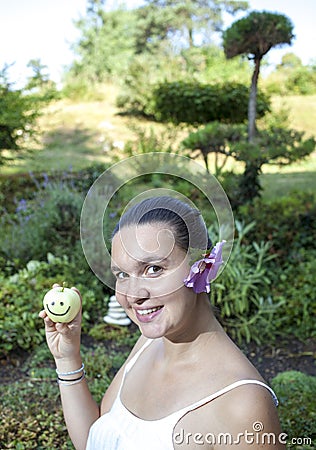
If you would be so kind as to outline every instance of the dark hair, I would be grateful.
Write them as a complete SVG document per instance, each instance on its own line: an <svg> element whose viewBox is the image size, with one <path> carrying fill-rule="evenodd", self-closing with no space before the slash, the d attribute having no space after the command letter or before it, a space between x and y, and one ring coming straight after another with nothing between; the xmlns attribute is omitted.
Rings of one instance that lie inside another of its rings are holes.
<svg viewBox="0 0 316 450"><path fill-rule="evenodd" d="M115 227L112 234L112 239L120 228L127 226L160 223L167 224L174 233L175 243L181 248L187 251L191 248L204 250L209 249L212 245L208 234L206 226L200 212L186 203L170 196L161 196L159 197L152 197L144 200L134 205L124 213Z"/></svg>

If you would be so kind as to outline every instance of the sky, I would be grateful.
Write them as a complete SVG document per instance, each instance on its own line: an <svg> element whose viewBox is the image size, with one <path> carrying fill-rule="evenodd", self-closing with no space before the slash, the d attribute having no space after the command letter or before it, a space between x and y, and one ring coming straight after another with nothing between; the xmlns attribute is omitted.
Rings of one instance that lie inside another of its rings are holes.
<svg viewBox="0 0 316 450"><path fill-rule="evenodd" d="M27 63L32 59L40 59L42 64L47 66L51 79L59 82L65 66L69 65L74 57L71 45L79 36L79 32L73 22L85 16L87 0L0 0L0 40L1 44L0 59L0 69L6 64L13 64L9 71L11 81L15 82L17 86L22 85L28 72ZM285 46L281 49L272 49L266 59L272 68L281 61L282 55L288 52L292 52L299 56L304 64L310 63L312 59L316 60L316 50L315 46L316 38L316 0L248 0L252 10L276 12L286 15L293 22L295 38L292 46ZM143 0L126 0L125 4L129 7L139 6ZM237 17L229 18L226 26L246 14L244 13ZM115 0L106 0L106 6L115 5Z"/></svg>

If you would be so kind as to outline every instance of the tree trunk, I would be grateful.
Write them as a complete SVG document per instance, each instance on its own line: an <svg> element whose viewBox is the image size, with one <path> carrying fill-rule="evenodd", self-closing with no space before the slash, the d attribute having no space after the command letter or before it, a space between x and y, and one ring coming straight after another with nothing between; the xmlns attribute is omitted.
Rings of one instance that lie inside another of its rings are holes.
<svg viewBox="0 0 316 450"><path fill-rule="evenodd" d="M189 47L190 49L194 47L193 35L193 31L192 27L189 27L188 30L189 43Z"/></svg>
<svg viewBox="0 0 316 450"><path fill-rule="evenodd" d="M207 172L209 173L208 155L208 151L203 149L202 147L201 150L201 151L204 161Z"/></svg>
<svg viewBox="0 0 316 450"><path fill-rule="evenodd" d="M256 131L256 120L257 98L257 90L258 80L260 69L261 57L254 58L255 66L254 71L252 76L251 87L248 106L248 141L251 143L254 139Z"/></svg>

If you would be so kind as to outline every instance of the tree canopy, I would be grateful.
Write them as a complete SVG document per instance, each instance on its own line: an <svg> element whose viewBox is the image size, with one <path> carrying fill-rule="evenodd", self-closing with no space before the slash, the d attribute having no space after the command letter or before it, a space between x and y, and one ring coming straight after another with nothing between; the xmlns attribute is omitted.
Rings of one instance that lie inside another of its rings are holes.
<svg viewBox="0 0 316 450"><path fill-rule="evenodd" d="M293 25L289 18L281 14L275 13L253 11L247 16L233 23L223 34L224 50L227 58L232 58L238 55L247 55L249 59L254 60L254 69L251 84L248 112L248 135L249 141L253 140L255 136L256 126L255 122L256 118L256 107L257 87L260 69L261 59L268 53L271 48L280 46L286 44L291 44L293 37Z"/></svg>
<svg viewBox="0 0 316 450"><path fill-rule="evenodd" d="M132 9L128 9L121 6L111 11L105 11L105 0L89 0L86 15L75 23L81 33L80 39L72 46L77 56L76 60L70 67L70 72L76 76L84 76L91 82L101 82L108 78L115 78L122 73L135 58L140 55L155 55L163 59L167 53L174 57L185 50L210 44L215 34L222 30L223 24L223 13L235 14L237 12L248 8L248 1L216 0L185 0L181 1L169 0L147 0L143 6Z"/></svg>

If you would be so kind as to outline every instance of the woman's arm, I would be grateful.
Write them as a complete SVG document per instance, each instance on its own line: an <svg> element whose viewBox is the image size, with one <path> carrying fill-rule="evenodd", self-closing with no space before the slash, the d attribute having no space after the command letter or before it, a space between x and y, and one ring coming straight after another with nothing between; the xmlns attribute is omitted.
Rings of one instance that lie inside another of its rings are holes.
<svg viewBox="0 0 316 450"><path fill-rule="evenodd" d="M55 360L58 375L63 381L59 382L59 385L64 416L69 435L76 449L77 450L85 450L89 431L91 426L99 417L110 409L118 392L120 385L125 365L133 356L144 343L147 340L141 336L135 345L126 361L114 378L111 384L107 390L102 401L101 410L93 398L89 390L84 374L80 352L81 326L81 321L82 315L80 311L73 321L69 323L53 323L46 314L44 310L40 312L39 316L44 320L47 344ZM77 289L73 288L79 295L81 295ZM73 385L72 380L76 380Z"/></svg>
<svg viewBox="0 0 316 450"><path fill-rule="evenodd" d="M99 407L93 399L84 376L80 351L81 327L81 321L82 315L81 310L71 323L56 323L51 321L44 310L40 312L39 316L44 320L47 344L55 360L56 366L59 376L63 381L59 382L63 411L69 435L74 445L77 450L85 449L89 430L92 424L100 415ZM80 295L79 291L73 287L73 289ZM59 287L56 283L53 287ZM72 385L73 380L77 381Z"/></svg>

